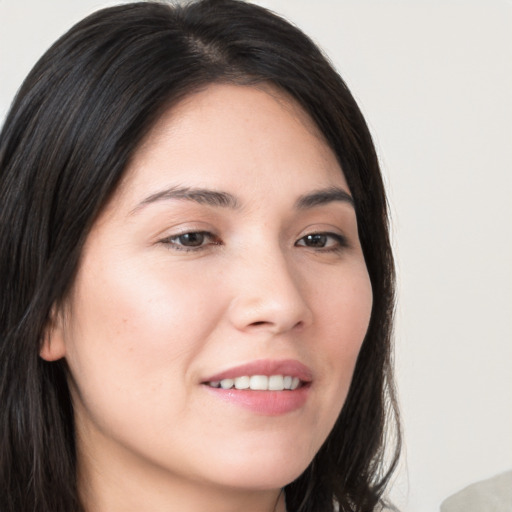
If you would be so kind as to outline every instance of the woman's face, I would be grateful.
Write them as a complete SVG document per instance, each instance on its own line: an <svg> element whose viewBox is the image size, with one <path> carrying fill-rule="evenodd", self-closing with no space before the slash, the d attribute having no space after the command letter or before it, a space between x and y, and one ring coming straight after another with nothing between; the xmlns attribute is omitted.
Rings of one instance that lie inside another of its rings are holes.
<svg viewBox="0 0 512 512"><path fill-rule="evenodd" d="M372 291L358 237L356 218L347 183L334 155L307 115L285 96L273 88L212 85L166 112L134 155L123 182L95 224L85 244L76 280L41 354L46 359L66 358L75 410L82 472L97 473L129 494L150 478L164 489L172 485L253 490L276 489L293 480L305 469L330 431L344 403L371 312Z"/></svg>

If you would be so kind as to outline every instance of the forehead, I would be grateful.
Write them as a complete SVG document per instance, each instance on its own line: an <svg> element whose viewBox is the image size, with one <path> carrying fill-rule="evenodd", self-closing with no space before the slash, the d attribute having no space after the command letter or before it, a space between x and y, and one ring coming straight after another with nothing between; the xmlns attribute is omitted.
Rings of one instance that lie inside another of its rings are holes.
<svg viewBox="0 0 512 512"><path fill-rule="evenodd" d="M158 143L174 129L175 132L200 118L201 122L208 122L209 127L222 126L226 129L225 122L229 122L247 126L251 123L261 123L260 127L264 129L265 113L275 118L277 114L280 122L284 117L289 122L293 120L321 143L327 143L322 133L306 111L292 96L285 91L270 83L263 82L255 85L241 85L226 83L212 83L201 89L190 94L164 112L137 150L140 155Z"/></svg>
<svg viewBox="0 0 512 512"><path fill-rule="evenodd" d="M155 191L160 187L179 185L229 189L236 195L243 194L248 190L263 190L262 183L268 187L283 186L292 194L299 195L307 189L332 186L348 187L335 155L312 119L295 101L278 89L266 84L251 87L228 84L214 84L189 96L165 112L136 150L128 167L119 191L125 196Z"/></svg>

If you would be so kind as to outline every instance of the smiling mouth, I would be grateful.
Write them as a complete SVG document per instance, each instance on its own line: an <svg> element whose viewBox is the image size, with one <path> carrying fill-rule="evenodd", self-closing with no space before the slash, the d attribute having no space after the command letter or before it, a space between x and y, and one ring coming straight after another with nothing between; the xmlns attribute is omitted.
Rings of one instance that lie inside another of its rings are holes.
<svg viewBox="0 0 512 512"><path fill-rule="evenodd" d="M260 391L293 391L306 384L296 376L284 375L257 375L247 376L249 375L232 378L226 378L221 380L209 381L204 384L213 388L245 390Z"/></svg>
<svg viewBox="0 0 512 512"><path fill-rule="evenodd" d="M257 360L228 369L214 375L210 375L201 382L204 388L209 391L210 396L220 399L232 405L248 410L253 414L276 417L301 410L308 401L313 381L313 375L311 370L299 361L292 359L276 360L264 359Z"/></svg>

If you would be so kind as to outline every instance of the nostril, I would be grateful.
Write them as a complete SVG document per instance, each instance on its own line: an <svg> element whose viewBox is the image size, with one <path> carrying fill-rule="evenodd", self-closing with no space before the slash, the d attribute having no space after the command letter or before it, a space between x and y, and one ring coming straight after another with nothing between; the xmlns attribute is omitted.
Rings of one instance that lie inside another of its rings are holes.
<svg viewBox="0 0 512 512"><path fill-rule="evenodd" d="M257 322L253 322L248 326L252 327L269 326L270 326L274 323L271 322L265 321L255 321ZM292 328L295 329L299 329L303 327L304 323L302 321L298 321Z"/></svg>

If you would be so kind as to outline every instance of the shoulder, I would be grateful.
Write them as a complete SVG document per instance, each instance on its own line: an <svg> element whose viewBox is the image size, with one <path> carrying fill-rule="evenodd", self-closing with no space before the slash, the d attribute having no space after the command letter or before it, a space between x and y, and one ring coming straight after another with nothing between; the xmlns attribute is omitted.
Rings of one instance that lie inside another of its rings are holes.
<svg viewBox="0 0 512 512"><path fill-rule="evenodd" d="M512 471L501 474L489 479L471 485L446 499L441 505L441 512L509 512L512 508Z"/></svg>

